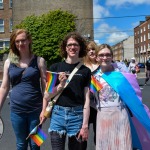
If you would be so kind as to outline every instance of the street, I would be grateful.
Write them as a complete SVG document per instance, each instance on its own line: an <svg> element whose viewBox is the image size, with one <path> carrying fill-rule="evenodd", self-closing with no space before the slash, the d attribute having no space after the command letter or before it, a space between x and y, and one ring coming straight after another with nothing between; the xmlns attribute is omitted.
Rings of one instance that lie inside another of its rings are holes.
<svg viewBox="0 0 150 150"><path fill-rule="evenodd" d="M9 100L9 98L8 97L7 100L5 102L4 106L2 110L2 114L1 115L3 119L5 125L3 138L0 141L0 150L14 150L16 149L15 142L15 137L12 128L10 120ZM138 82L142 91L143 101L143 103L147 105L150 109L150 92L149 94L150 88L150 82L149 80L148 85L144 86L145 73L143 72L138 75ZM95 148L93 140L92 126L90 126L90 131L88 143L88 149L86 150L94 150ZM41 147L41 150L51 150L50 141L49 135L48 137ZM44 123L43 127L43 131L47 134L47 132L49 125L49 119ZM66 150L68 149L66 147ZM67 147L67 144L66 146Z"/></svg>

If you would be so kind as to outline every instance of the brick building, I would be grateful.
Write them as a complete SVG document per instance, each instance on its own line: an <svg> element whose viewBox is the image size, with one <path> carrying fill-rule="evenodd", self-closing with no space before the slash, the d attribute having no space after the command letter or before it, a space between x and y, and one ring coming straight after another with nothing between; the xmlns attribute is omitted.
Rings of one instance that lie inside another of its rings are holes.
<svg viewBox="0 0 150 150"><path fill-rule="evenodd" d="M146 16L148 17L145 17L145 21L140 21L139 25L138 26L134 28L134 51L136 59L139 62L143 62L145 63L147 59L148 55L150 55L150 16Z"/></svg>
<svg viewBox="0 0 150 150"><path fill-rule="evenodd" d="M0 0L0 50L4 49L5 47L9 47L9 40L10 34L12 30L12 0Z"/></svg>
<svg viewBox="0 0 150 150"><path fill-rule="evenodd" d="M27 16L34 14L38 16L39 15L46 13L51 10L54 10L59 9L67 11L77 16L76 25L78 31L83 35L88 38L93 39L93 0L35 0L13 0L13 24L15 25L19 23L23 19Z"/></svg>

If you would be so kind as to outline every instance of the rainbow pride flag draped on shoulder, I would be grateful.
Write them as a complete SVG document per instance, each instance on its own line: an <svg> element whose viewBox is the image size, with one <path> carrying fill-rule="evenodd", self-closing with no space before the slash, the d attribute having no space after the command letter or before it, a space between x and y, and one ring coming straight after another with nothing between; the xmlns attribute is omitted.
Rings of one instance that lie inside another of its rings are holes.
<svg viewBox="0 0 150 150"><path fill-rule="evenodd" d="M102 75L102 78L119 94L122 100L128 107L131 111L133 115L131 118L134 128L135 132L136 131L135 135L137 135L140 141L140 142L142 149L143 150L149 150L150 148L150 113L148 107L142 103L142 97L140 89L136 79L135 75L129 73L125 73L117 72L113 71L115 72L107 72ZM137 141L135 141L135 137L133 135L133 145L137 145ZM132 132L132 128L131 126L131 130Z"/></svg>

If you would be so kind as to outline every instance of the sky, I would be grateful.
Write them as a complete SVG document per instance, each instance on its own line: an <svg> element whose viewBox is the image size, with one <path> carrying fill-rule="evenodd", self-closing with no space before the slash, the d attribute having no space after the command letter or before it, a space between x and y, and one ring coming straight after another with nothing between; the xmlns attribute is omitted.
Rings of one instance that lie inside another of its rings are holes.
<svg viewBox="0 0 150 150"><path fill-rule="evenodd" d="M94 38L95 42L99 44L106 43L112 45L113 45L129 37L134 35L134 28L139 25L140 20L141 21L145 21L145 17L149 15L150 17L150 0L93 0L93 8L94 28Z"/></svg>

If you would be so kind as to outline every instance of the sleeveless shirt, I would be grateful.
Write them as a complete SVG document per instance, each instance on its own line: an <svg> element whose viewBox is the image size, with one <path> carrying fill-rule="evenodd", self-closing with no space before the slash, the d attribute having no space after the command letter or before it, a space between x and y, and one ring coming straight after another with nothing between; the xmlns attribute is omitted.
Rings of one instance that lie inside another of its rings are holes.
<svg viewBox="0 0 150 150"><path fill-rule="evenodd" d="M9 70L9 75L12 88L10 95L10 108L12 112L19 113L24 113L37 112L39 113L42 109L42 100L43 98L40 85L40 71L38 67L37 58L37 56L34 56L34 57L29 64L30 65L26 68L21 68L12 63L10 63Z"/></svg>

